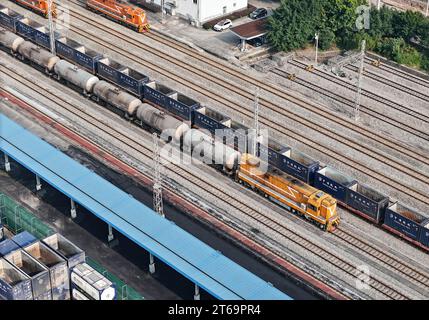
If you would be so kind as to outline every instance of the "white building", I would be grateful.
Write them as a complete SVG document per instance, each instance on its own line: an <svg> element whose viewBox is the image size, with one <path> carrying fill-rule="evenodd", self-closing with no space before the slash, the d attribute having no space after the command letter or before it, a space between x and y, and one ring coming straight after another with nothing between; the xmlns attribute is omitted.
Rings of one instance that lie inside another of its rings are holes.
<svg viewBox="0 0 429 320"><path fill-rule="evenodd" d="M248 4L248 0L164 0L165 6L169 13L180 16L186 19L196 26L200 26L204 23L211 20L231 13L240 10L247 8ZM146 0L146 2L152 2L161 5L161 0Z"/></svg>

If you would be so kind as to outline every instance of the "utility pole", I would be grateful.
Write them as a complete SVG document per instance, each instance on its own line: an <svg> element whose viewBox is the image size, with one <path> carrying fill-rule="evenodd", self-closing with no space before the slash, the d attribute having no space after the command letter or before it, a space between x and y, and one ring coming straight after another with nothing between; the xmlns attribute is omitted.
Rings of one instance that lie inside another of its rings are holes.
<svg viewBox="0 0 429 320"><path fill-rule="evenodd" d="M378 0L377 3L377 10L380 10L381 6L381 0Z"/></svg>
<svg viewBox="0 0 429 320"><path fill-rule="evenodd" d="M357 122L359 119L360 106L361 94L362 89L361 88L362 82L362 78L364 66L365 52L366 46L366 42L364 39L362 42L361 49L361 53L359 71L358 75L357 92L355 103L354 114L355 112L355 121Z"/></svg>
<svg viewBox="0 0 429 320"><path fill-rule="evenodd" d="M252 151L254 156L256 157L257 155L257 142L259 135L259 130L260 132L259 125L259 102L260 90L261 89L257 88L256 89L254 100L254 130L253 149Z"/></svg>
<svg viewBox="0 0 429 320"><path fill-rule="evenodd" d="M50 41L50 45L51 53L54 55L56 55L55 44L55 33L53 19L52 11L53 3L52 5L53 0L48 0L48 13L49 27Z"/></svg>
<svg viewBox="0 0 429 320"><path fill-rule="evenodd" d="M319 35L317 32L315 35L316 45L315 60L315 67L317 66L318 62L318 53L319 39Z"/></svg>
<svg viewBox="0 0 429 320"><path fill-rule="evenodd" d="M153 133L154 150L153 153L154 170L153 199L153 205L154 209L160 216L164 217L163 207L162 190L162 164L161 160L160 151L159 140L156 133Z"/></svg>
<svg viewBox="0 0 429 320"><path fill-rule="evenodd" d="M427 3L425 15L427 18L429 15L429 0L427 2Z"/></svg>
<svg viewBox="0 0 429 320"><path fill-rule="evenodd" d="M162 17L161 23L165 23L165 0L161 0Z"/></svg>

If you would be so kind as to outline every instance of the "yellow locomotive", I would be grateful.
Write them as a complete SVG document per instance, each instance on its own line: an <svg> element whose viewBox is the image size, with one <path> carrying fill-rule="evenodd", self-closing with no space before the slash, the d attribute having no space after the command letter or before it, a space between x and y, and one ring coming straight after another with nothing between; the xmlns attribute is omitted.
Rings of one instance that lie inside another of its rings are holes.
<svg viewBox="0 0 429 320"><path fill-rule="evenodd" d="M337 201L331 196L284 173L273 169L269 169L265 172L260 169L260 159L248 154L243 154L241 158L241 162L236 174L236 180L240 183L245 185L269 198L287 209L287 210L302 216L313 222L324 230L333 231L340 221L340 218L337 212Z"/></svg>

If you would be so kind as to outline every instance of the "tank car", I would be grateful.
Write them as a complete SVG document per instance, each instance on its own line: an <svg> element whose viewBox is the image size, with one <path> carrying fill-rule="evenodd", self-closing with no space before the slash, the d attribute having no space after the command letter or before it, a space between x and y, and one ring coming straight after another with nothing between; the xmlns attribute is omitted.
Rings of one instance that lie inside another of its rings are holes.
<svg viewBox="0 0 429 320"><path fill-rule="evenodd" d="M49 51L45 50L38 46L28 41L24 41L18 48L18 52L22 60L27 60L31 62L39 67L44 69L46 72L51 74L56 64L60 59L60 58L50 53Z"/></svg>
<svg viewBox="0 0 429 320"><path fill-rule="evenodd" d="M150 104L144 103L138 107L135 117L150 127L162 133L160 137L166 141L173 139L174 141L179 143L186 132L190 129L188 125L179 120L152 106Z"/></svg>
<svg viewBox="0 0 429 320"><path fill-rule="evenodd" d="M209 163L219 166L221 166L224 172L230 175L234 174L235 170L237 169L238 163L241 157L241 153L226 145L218 141L216 141L208 135L196 129L191 129L184 135L183 144L184 150L188 151L191 150L194 157L198 157L205 162L211 161Z"/></svg>
<svg viewBox="0 0 429 320"><path fill-rule="evenodd" d="M21 37L12 32L9 31L3 28L0 28L0 44L4 47L10 50L12 54L16 53L17 52L19 47L25 40Z"/></svg>
<svg viewBox="0 0 429 320"><path fill-rule="evenodd" d="M100 80L94 85L93 90L93 95L99 100L103 101L107 104L112 106L123 112L126 117L133 117L136 112L138 107L142 104L141 100L126 92L121 90L113 85L103 80Z"/></svg>
<svg viewBox="0 0 429 320"><path fill-rule="evenodd" d="M58 80L62 80L72 84L82 90L85 95L90 95L93 91L95 84L100 81L99 78L88 72L64 60L59 60L61 61L57 62L54 68L56 76Z"/></svg>

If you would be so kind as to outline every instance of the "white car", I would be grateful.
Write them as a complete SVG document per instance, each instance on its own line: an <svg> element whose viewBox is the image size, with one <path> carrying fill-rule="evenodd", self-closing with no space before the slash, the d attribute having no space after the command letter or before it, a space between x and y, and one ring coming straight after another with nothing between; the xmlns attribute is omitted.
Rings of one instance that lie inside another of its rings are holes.
<svg viewBox="0 0 429 320"><path fill-rule="evenodd" d="M213 27L214 30L217 31L222 31L232 27L232 21L230 19L227 19L220 21L215 25Z"/></svg>

